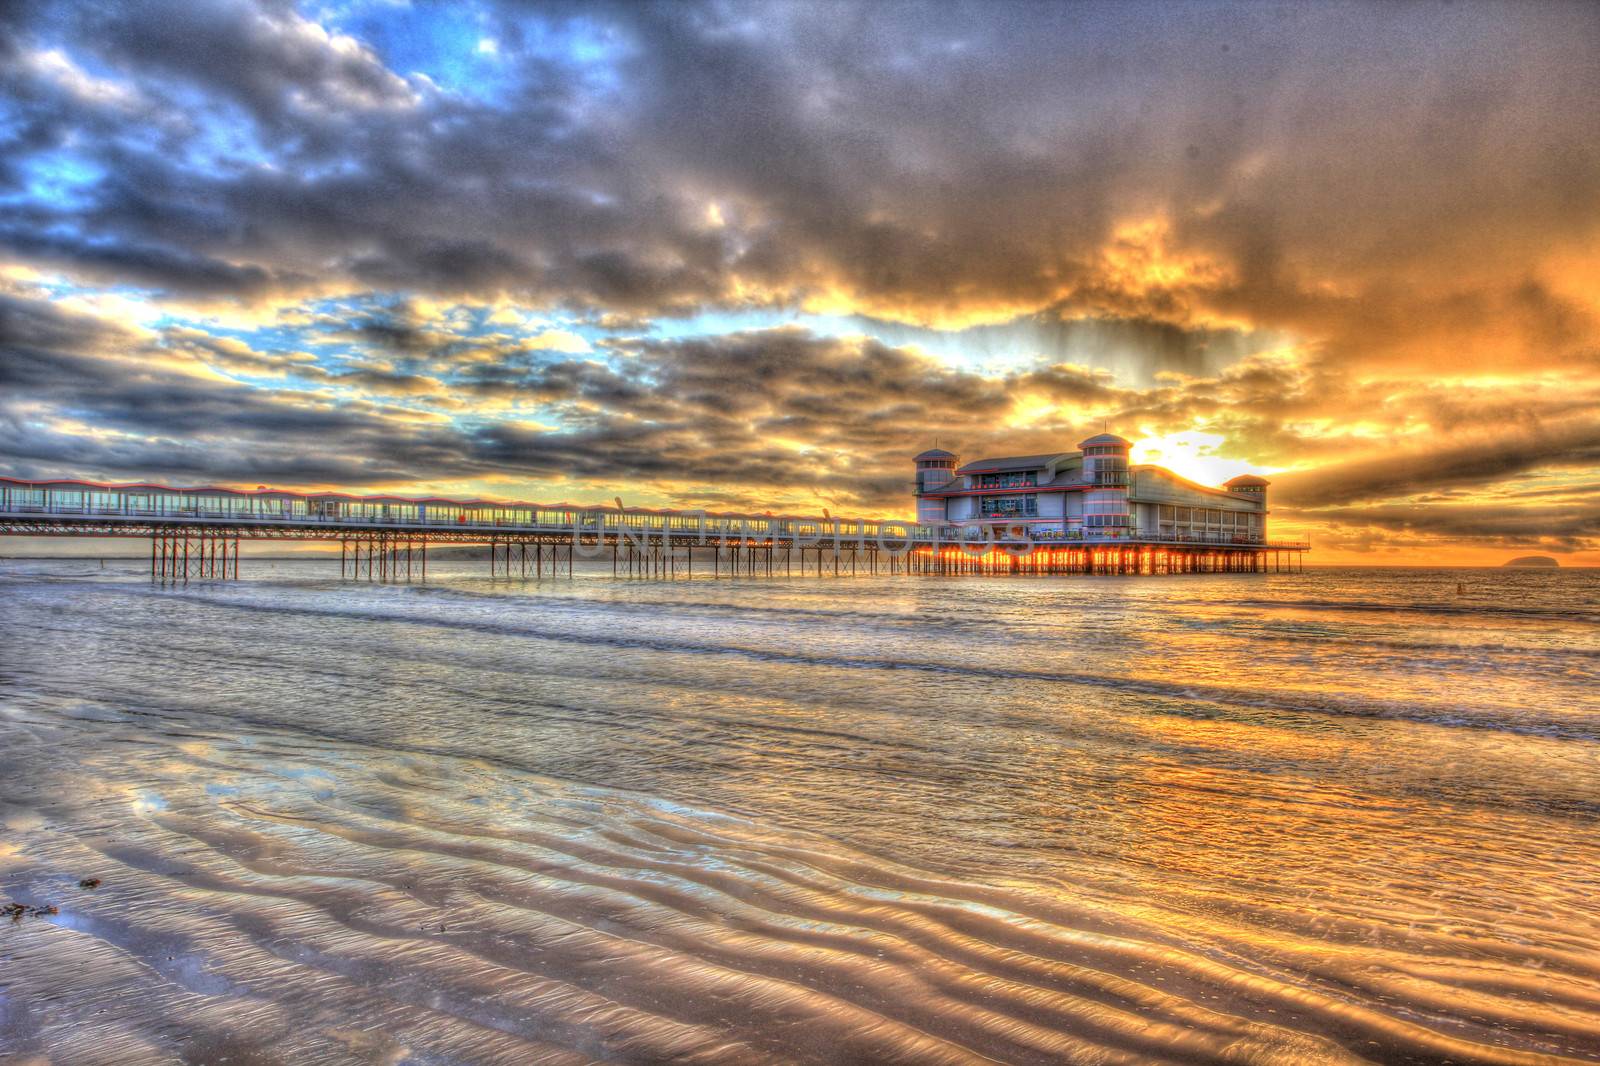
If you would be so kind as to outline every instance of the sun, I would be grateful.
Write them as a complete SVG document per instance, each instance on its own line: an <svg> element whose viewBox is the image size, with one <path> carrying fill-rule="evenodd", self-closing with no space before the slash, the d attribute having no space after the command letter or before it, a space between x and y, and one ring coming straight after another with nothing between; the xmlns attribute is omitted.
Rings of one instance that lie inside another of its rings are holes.
<svg viewBox="0 0 1600 1066"><path fill-rule="evenodd" d="M1181 476L1204 485L1217 486L1235 476L1248 473L1259 474L1272 473L1277 468L1266 468L1242 459L1231 458L1225 454L1227 440L1223 435L1198 431L1185 431L1166 435L1142 437L1129 450L1132 463L1161 465Z"/></svg>

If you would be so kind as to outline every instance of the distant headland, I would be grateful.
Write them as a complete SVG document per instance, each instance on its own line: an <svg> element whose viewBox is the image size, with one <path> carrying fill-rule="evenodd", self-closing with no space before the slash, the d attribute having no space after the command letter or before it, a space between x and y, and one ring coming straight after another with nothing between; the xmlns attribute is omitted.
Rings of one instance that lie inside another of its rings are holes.
<svg viewBox="0 0 1600 1066"><path fill-rule="evenodd" d="M1559 562L1554 558L1546 556L1524 556L1507 561L1503 566L1508 567L1547 568L1554 568L1559 566Z"/></svg>

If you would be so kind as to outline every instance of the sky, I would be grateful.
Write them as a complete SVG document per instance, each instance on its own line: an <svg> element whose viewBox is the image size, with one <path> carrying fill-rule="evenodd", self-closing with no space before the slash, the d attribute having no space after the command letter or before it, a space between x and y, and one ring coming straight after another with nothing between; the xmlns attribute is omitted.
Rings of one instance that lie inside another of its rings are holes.
<svg viewBox="0 0 1600 1066"><path fill-rule="evenodd" d="M1134 457L1213 485L1244 471L1268 476L1272 535L1310 537L1318 563L1496 563L1523 553L1600 566L1600 26L1596 3L751 3L72 2L0 4L0 475L483 495L513 499L908 517L913 455L935 443L965 457L1062 451L1105 426L1136 442Z"/></svg>

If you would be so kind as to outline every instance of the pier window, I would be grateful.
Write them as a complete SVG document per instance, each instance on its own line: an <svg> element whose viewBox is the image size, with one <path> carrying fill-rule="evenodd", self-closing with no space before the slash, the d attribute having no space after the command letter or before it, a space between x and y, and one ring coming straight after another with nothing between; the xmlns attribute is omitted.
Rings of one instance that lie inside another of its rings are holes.
<svg viewBox="0 0 1600 1066"><path fill-rule="evenodd" d="M1086 529L1097 531L1119 531L1131 528L1133 524L1127 493L1118 489L1095 488L1085 493L1083 498L1084 524Z"/></svg>
<svg viewBox="0 0 1600 1066"><path fill-rule="evenodd" d="M1013 496L980 497L979 511L983 517L1000 518L1033 517L1037 515L1037 494L1026 494Z"/></svg>
<svg viewBox="0 0 1600 1066"><path fill-rule="evenodd" d="M1261 516L1256 513L1215 508L1190 508L1162 505L1157 508L1158 531L1163 535L1184 539L1188 538L1215 541L1260 540L1262 530Z"/></svg>
<svg viewBox="0 0 1600 1066"><path fill-rule="evenodd" d="M1103 487L1125 487L1128 482L1128 462L1125 458L1115 457L1105 457L1095 460L1092 484Z"/></svg>

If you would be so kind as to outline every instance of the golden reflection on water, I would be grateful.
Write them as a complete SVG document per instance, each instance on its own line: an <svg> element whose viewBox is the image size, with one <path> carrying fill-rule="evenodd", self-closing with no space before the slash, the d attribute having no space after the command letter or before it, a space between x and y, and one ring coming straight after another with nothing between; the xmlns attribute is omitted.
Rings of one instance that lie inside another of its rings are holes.
<svg viewBox="0 0 1600 1066"><path fill-rule="evenodd" d="M12 583L0 603L8 685L0 691L0 880L7 898L59 905L59 914L4 928L0 1047L61 1062L223 1057L244 1061L652 1061L1093 1062L1600 1061L1600 920L1594 910L1600 775L1595 629L1575 620L1600 600L1587 585L1556 591L1548 619L1386 613L1372 604L1418 602L1383 576L1334 593L1296 577L1130 584L1052 581L495 585L460 580L418 592L316 583L195 589L170 597L116 584Z"/></svg>

